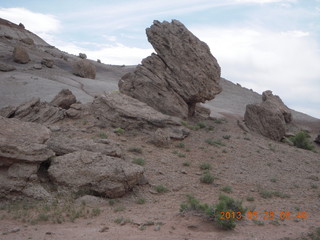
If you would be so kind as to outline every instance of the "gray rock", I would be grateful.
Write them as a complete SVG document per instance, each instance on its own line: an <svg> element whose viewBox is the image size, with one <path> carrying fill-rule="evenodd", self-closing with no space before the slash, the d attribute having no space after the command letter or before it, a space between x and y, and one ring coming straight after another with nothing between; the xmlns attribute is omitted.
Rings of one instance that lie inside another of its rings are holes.
<svg viewBox="0 0 320 240"><path fill-rule="evenodd" d="M149 28L146 31L149 41L153 46L157 54L153 54L143 60L141 65L138 65L135 71L127 74L119 81L119 88L121 92L137 99L166 114L184 118L195 115L196 102L197 103L212 99L221 92L221 88L219 84L220 78L220 67L216 60L212 55L208 46L192 34L183 24L174 19L171 23L165 21L161 23L157 21Z"/></svg>
<svg viewBox="0 0 320 240"><path fill-rule="evenodd" d="M171 126L180 126L181 119L162 114L146 104L138 100L128 96L120 93L115 92L113 93L106 93L103 95L94 99L93 103L91 104L90 109L95 117L100 121L104 123L110 124L115 127L119 127L125 129L159 128Z"/></svg>
<svg viewBox="0 0 320 240"><path fill-rule="evenodd" d="M82 59L78 61L73 65L73 74L80 77L85 78L95 79L96 75L96 69L95 65L88 60L84 59Z"/></svg>
<svg viewBox="0 0 320 240"><path fill-rule="evenodd" d="M42 65L40 64L35 64L34 63L33 68L37 70L41 70L42 69Z"/></svg>
<svg viewBox="0 0 320 240"><path fill-rule="evenodd" d="M5 72L7 72L16 70L16 68L14 66L2 63L0 63L0 71Z"/></svg>
<svg viewBox="0 0 320 240"><path fill-rule="evenodd" d="M262 98L263 102L259 104L250 104L246 106L246 111L244 117L245 122L248 128L253 131L258 133L273 140L279 141L285 136L286 132L286 124L291 122L292 118L290 109L286 106L278 96L274 96L270 90L263 92Z"/></svg>
<svg viewBox="0 0 320 240"><path fill-rule="evenodd" d="M112 198L121 197L128 191L138 184L143 175L144 171L142 167L125 161L119 158L116 158L104 155L100 153L85 151L79 151L64 155L53 159L49 168L48 171L51 178L58 186L64 186L74 191L84 190L95 192L103 196Z"/></svg>
<svg viewBox="0 0 320 240"><path fill-rule="evenodd" d="M320 144L320 134L319 134L314 141L315 142L318 144Z"/></svg>
<svg viewBox="0 0 320 240"><path fill-rule="evenodd" d="M34 42L32 38L25 38L21 39L21 41L22 42L28 45L34 45Z"/></svg>
<svg viewBox="0 0 320 240"><path fill-rule="evenodd" d="M158 147L168 147L170 145L171 141L170 137L168 132L163 129L159 128L152 134L150 141L148 141Z"/></svg>
<svg viewBox="0 0 320 240"><path fill-rule="evenodd" d="M54 106L63 108L64 109L69 109L72 104L76 103L76 98L73 94L69 89L63 89L58 93L50 103L50 104Z"/></svg>
<svg viewBox="0 0 320 240"><path fill-rule="evenodd" d="M84 53L79 53L79 57L82 59L87 59L87 55Z"/></svg>
<svg viewBox="0 0 320 240"><path fill-rule="evenodd" d="M54 64L54 60L45 58L43 60L42 58L41 64L49 68L52 68Z"/></svg>
<svg viewBox="0 0 320 240"><path fill-rule="evenodd" d="M102 143L98 143L91 139L75 138L69 138L63 135L61 135L57 137L51 137L47 142L47 146L57 154L58 156L70 153L81 150L85 150L95 152L100 152L103 154L110 156L116 157L120 157L122 156L122 152L120 146L116 143L111 140L105 141Z"/></svg>
<svg viewBox="0 0 320 240"><path fill-rule="evenodd" d="M24 47L20 46L16 46L14 49L13 54L13 58L14 62L20 63L21 64L25 64L29 62L30 60L30 59L29 55L27 51Z"/></svg>

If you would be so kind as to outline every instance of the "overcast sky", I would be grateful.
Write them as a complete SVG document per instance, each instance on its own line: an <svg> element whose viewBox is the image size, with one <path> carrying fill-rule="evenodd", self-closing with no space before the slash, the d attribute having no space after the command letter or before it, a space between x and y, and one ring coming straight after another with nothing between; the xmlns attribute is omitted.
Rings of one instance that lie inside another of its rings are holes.
<svg viewBox="0 0 320 240"><path fill-rule="evenodd" d="M154 50L147 40L145 30L156 19L161 21L165 20L178 19L199 38L208 44L212 53L217 59L222 69L222 77L258 92L269 89L281 97L289 107L320 118L320 0L159 0L155 1L151 0L119 0L115 1L101 0L56 0L52 1L34 0L0 0L0 17L18 24L22 22L27 29L35 33L51 44L67 52L75 54L85 52L90 59L101 59L103 63L127 65L138 64Z"/></svg>

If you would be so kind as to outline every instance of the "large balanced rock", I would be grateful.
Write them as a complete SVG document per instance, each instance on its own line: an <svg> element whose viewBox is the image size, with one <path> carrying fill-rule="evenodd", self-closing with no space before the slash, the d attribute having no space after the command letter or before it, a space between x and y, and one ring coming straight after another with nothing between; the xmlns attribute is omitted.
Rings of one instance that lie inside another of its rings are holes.
<svg viewBox="0 0 320 240"><path fill-rule="evenodd" d="M156 52L143 60L141 65L138 65L134 72L126 74L119 82L119 88L121 92L148 104L150 106L166 114L185 118L194 115L195 111L196 103L203 102L212 99L222 91L219 85L220 77L220 67L217 61L211 53L209 47L190 32L183 24L174 19L171 23L165 21L161 23L157 21L149 28L146 31L149 41L153 46Z"/></svg>
<svg viewBox="0 0 320 240"><path fill-rule="evenodd" d="M48 192L43 188L37 180L37 173L41 163L54 156L54 152L48 148L45 144L51 133L49 129L39 124L25 122L15 119L11 119L0 117L0 198L9 198L18 194L22 194L29 197L38 198L45 198L49 196Z"/></svg>
<svg viewBox="0 0 320 240"><path fill-rule="evenodd" d="M88 60L84 59L82 59L78 61L73 65L73 74L80 77L85 78L95 79L96 75L96 70L95 65Z"/></svg>
<svg viewBox="0 0 320 240"><path fill-rule="evenodd" d="M69 89L63 89L58 93L50 103L51 105L63 108L64 109L69 109L72 104L76 103L76 98L73 94Z"/></svg>
<svg viewBox="0 0 320 240"><path fill-rule="evenodd" d="M20 63L21 64L25 64L29 62L30 60L30 59L29 55L27 51L24 47L20 46L16 46L14 49L13 54L13 58L14 62Z"/></svg>
<svg viewBox="0 0 320 240"><path fill-rule="evenodd" d="M286 132L286 124L292 122L292 117L290 109L283 103L279 96L273 95L269 89L262 94L262 98L263 102L259 104L250 104L246 106L246 110L244 118L246 124L249 129L262 135L274 140L279 141L283 138Z"/></svg>
<svg viewBox="0 0 320 240"><path fill-rule="evenodd" d="M63 186L77 192L83 190L96 193L103 196L112 198L121 197L128 191L141 181L143 177L143 167L124 161L123 159L111 157L100 153L82 150L67 154L53 159L48 170L50 178L60 186Z"/></svg>

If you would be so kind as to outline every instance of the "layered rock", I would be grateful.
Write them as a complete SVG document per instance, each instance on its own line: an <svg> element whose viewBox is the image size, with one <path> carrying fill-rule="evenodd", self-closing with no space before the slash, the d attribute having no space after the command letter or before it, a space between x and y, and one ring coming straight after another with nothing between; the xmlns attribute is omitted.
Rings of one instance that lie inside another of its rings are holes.
<svg viewBox="0 0 320 240"><path fill-rule="evenodd" d="M119 88L121 92L139 100L160 111L163 113L184 118L195 114L196 103L203 102L212 99L222 91L219 85L220 77L220 67L217 61L212 55L208 46L192 34L183 24L174 19L171 23L165 21L161 23L155 20L153 25L146 30L149 42L152 44L156 52L142 61L142 64L137 66L134 72L126 74L119 82Z"/></svg>
<svg viewBox="0 0 320 240"><path fill-rule="evenodd" d="M18 106L9 106L4 108L0 110L0 116L11 118L16 118L28 122L34 122L48 125L64 119L66 115L65 109L58 107L53 106L46 102L41 102L39 98L34 98Z"/></svg>
<svg viewBox="0 0 320 240"><path fill-rule="evenodd" d="M53 159L48 170L50 176L55 183L61 187L66 187L74 191L84 190L90 192L103 196L111 198L121 197L138 183L143 177L143 169L142 167L125 161L119 158L110 157L100 153L81 150L58 157Z"/></svg>
<svg viewBox="0 0 320 240"><path fill-rule="evenodd" d="M55 155L53 151L51 150L44 144L50 136L50 130L42 125L34 123L23 122L16 119L11 119L0 117L0 197L9 197L12 195L21 194L36 198L41 198L48 197L49 193L45 191L38 181L37 173L41 162L45 161Z"/></svg>
<svg viewBox="0 0 320 240"><path fill-rule="evenodd" d="M245 123L249 129L262 135L274 140L279 141L285 136L286 130L286 124L292 122L292 117L290 109L283 103L279 96L273 95L271 91L269 90L263 93L262 98L263 102L259 104L250 104L246 106L246 111L244 117Z"/></svg>
<svg viewBox="0 0 320 240"><path fill-rule="evenodd" d="M96 69L93 63L92 64L89 60L83 59L82 59L78 61L73 65L73 74L80 77L85 78L95 79L96 75Z"/></svg>
<svg viewBox="0 0 320 240"><path fill-rule="evenodd" d="M14 62L20 63L21 64L25 64L29 62L30 60L30 59L29 55L27 51L24 47L20 46L16 46L14 49L13 54L13 58Z"/></svg>

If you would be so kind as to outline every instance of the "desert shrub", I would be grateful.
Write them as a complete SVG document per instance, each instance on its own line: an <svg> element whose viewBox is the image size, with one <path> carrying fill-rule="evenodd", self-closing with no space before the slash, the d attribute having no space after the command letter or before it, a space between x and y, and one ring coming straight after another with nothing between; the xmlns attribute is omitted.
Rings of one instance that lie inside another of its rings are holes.
<svg viewBox="0 0 320 240"><path fill-rule="evenodd" d="M243 219L239 216L244 216L247 210L247 209L242 206L242 202L225 195L219 195L219 202L215 205L210 206L206 203L202 203L197 199L191 195L187 195L187 201L180 205L180 212L195 211L205 216L208 220L213 222L219 227L226 230L233 230L236 226L236 221ZM238 214L238 218L234 217L224 217L226 212L233 212Z"/></svg>
<svg viewBox="0 0 320 240"><path fill-rule="evenodd" d="M145 164L145 160L142 158L134 158L132 162L132 163L142 166L146 165Z"/></svg>
<svg viewBox="0 0 320 240"><path fill-rule="evenodd" d="M129 153L130 152L137 153L142 153L142 149L138 147L132 147L128 148Z"/></svg>
<svg viewBox="0 0 320 240"><path fill-rule="evenodd" d="M182 142L179 143L175 145L177 148L185 148L185 144Z"/></svg>
<svg viewBox="0 0 320 240"><path fill-rule="evenodd" d="M228 193L231 193L233 191L231 186L225 186L221 188L221 191Z"/></svg>
<svg viewBox="0 0 320 240"><path fill-rule="evenodd" d="M211 172L206 172L201 176L200 181L200 182L204 183L209 184L213 183L214 179L214 177L209 173Z"/></svg>
<svg viewBox="0 0 320 240"><path fill-rule="evenodd" d="M308 150L314 150L314 146L311 142L309 138L310 138L309 134L307 132L303 131L301 131L294 136L289 138L296 147Z"/></svg>
<svg viewBox="0 0 320 240"><path fill-rule="evenodd" d="M115 130L114 128L114 133L115 133L119 135L126 133L125 132L125 130L121 128L116 128Z"/></svg>
<svg viewBox="0 0 320 240"><path fill-rule="evenodd" d="M204 163L200 164L199 168L202 170L211 170L211 168L212 168L210 163Z"/></svg>
<svg viewBox="0 0 320 240"><path fill-rule="evenodd" d="M107 133L102 132L101 131L98 135L99 138L103 139L107 139L109 137L105 134Z"/></svg>
<svg viewBox="0 0 320 240"><path fill-rule="evenodd" d="M161 185L158 185L153 188L157 191L156 192L160 193L164 193L169 191L165 186Z"/></svg>

